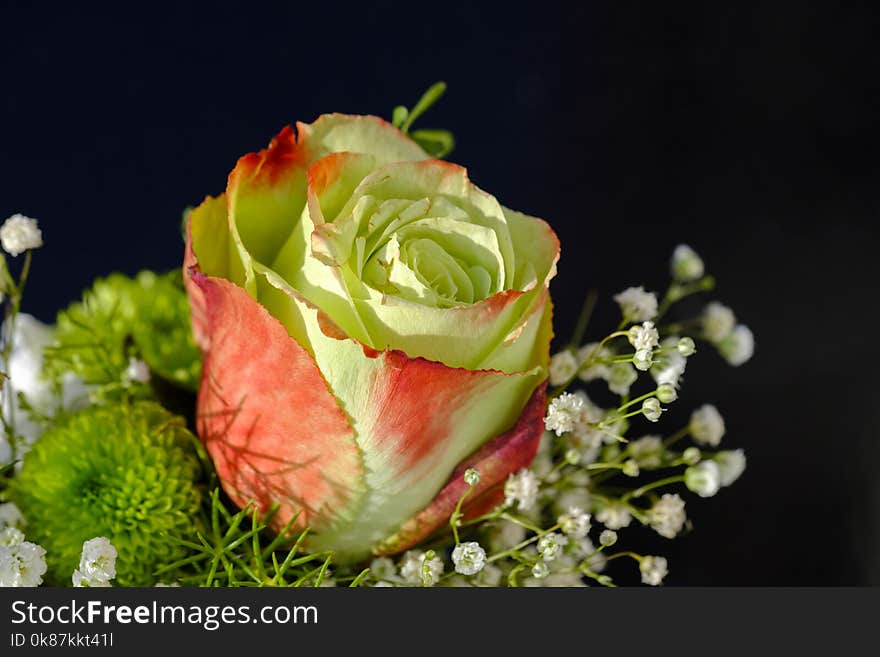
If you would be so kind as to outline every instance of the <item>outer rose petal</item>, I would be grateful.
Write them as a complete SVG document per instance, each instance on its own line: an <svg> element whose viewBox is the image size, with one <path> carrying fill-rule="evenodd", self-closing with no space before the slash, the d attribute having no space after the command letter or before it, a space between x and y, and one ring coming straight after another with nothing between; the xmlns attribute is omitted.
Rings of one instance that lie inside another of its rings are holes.
<svg viewBox="0 0 880 657"><path fill-rule="evenodd" d="M331 327L327 334L327 320L271 271L258 271L276 293L270 296L268 289L261 291L261 297L299 342L308 346L332 392L351 419L366 464L366 495L337 525L310 539L312 549L333 549L344 559L364 557L370 549L398 530L410 518L426 507L447 481L457 465L492 438L509 430L517 421L526 402L545 377L543 368L511 374L493 370L471 370L451 367L421 358L411 358L399 351L378 351L361 346L351 339L340 339L339 327ZM534 454L525 453L528 462Z"/></svg>
<svg viewBox="0 0 880 657"><path fill-rule="evenodd" d="M465 515L487 512L504 498L500 487L510 474L530 465L537 451L544 428L543 421L545 406L546 382L535 391L517 423L511 430L493 439L456 467L450 479L429 505L403 525L399 531L374 548L374 554L391 554L399 552L415 545L447 522L459 501L468 488L464 480L464 473L469 468L475 468L480 474L480 480L471 495L471 502L464 507Z"/></svg>
<svg viewBox="0 0 880 657"><path fill-rule="evenodd" d="M191 271L193 281L203 293L207 334L211 345L205 354L203 376L198 398L198 433L212 457L225 490L239 507L253 499L264 512L275 501L281 506L273 521L278 529L296 513L303 512L297 526L308 526L317 531L334 524L335 519L363 495L364 467L352 429L309 354L288 335L284 328L241 288L229 282Z"/></svg>

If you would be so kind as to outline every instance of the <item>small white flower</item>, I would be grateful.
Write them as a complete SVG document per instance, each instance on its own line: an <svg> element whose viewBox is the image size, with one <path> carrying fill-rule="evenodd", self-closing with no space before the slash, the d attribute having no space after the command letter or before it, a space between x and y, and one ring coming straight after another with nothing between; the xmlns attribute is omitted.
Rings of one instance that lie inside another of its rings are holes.
<svg viewBox="0 0 880 657"><path fill-rule="evenodd" d="M540 579L546 578L550 573L550 569L548 565L543 561L539 561L533 565L532 572L533 577Z"/></svg>
<svg viewBox="0 0 880 657"><path fill-rule="evenodd" d="M385 557L379 557L372 560L369 567L372 576L379 580L392 580L396 579L398 575L397 568L392 559Z"/></svg>
<svg viewBox="0 0 880 657"><path fill-rule="evenodd" d="M723 418L716 407L710 404L705 404L692 413L689 424L689 430L694 441L699 444L714 447L719 445L726 430L725 424Z"/></svg>
<svg viewBox="0 0 880 657"><path fill-rule="evenodd" d="M595 516L597 521L605 525L608 529L617 530L629 526L632 517L628 508L625 504L615 502L611 502L598 511Z"/></svg>
<svg viewBox="0 0 880 657"><path fill-rule="evenodd" d="M18 214L14 214L5 220L0 229L0 241L4 250L14 257L26 251L38 248L43 245L42 236L37 220Z"/></svg>
<svg viewBox="0 0 880 657"><path fill-rule="evenodd" d="M537 499L539 488L537 477L529 470L524 468L518 472L510 475L505 483L504 491L505 495L505 504L511 507L515 502L519 511L526 511L533 507Z"/></svg>
<svg viewBox="0 0 880 657"><path fill-rule="evenodd" d="M580 364L576 356L570 350L564 350L553 355L550 361L549 368L549 381L551 385L556 386L561 385L574 378L577 373Z"/></svg>
<svg viewBox="0 0 880 657"><path fill-rule="evenodd" d="M608 377L609 365L596 361L606 360L611 358L613 354L608 348L597 343L590 343L585 345L578 350L577 356L580 366L581 366L589 360L594 364L581 368L578 374L578 378L586 382Z"/></svg>
<svg viewBox="0 0 880 657"><path fill-rule="evenodd" d="M574 506L569 508L567 512L558 517L558 523L563 533L567 536L575 538L583 538L587 535L591 527L591 517L589 513L584 512L582 508Z"/></svg>
<svg viewBox="0 0 880 657"><path fill-rule="evenodd" d="M538 545L538 551L544 561L553 561L559 556L562 550L568 542L568 538L561 534L555 532L551 532L539 538Z"/></svg>
<svg viewBox="0 0 880 657"><path fill-rule="evenodd" d="M661 343L663 352L657 355L650 372L655 381L659 385L664 384L668 384L678 388L686 368L687 362L687 358L677 350L677 346L679 338L672 336L664 339Z"/></svg>
<svg viewBox="0 0 880 657"><path fill-rule="evenodd" d="M656 295L651 292L646 292L642 286L628 288L614 296L614 300L620 305L623 316L629 321L637 322L641 322L652 319L656 316L658 308L658 303Z"/></svg>
<svg viewBox="0 0 880 657"><path fill-rule="evenodd" d="M652 350L656 347L659 347L659 333L652 321L646 321L642 324L632 326L627 333L628 340L635 350Z"/></svg>
<svg viewBox="0 0 880 657"><path fill-rule="evenodd" d="M19 527L24 526L25 520L22 514L16 505L10 501L6 503L0 504L0 529L6 526L15 527Z"/></svg>
<svg viewBox="0 0 880 657"><path fill-rule="evenodd" d="M479 483L480 479L480 475L477 470L472 468L468 468L465 472L463 477L466 484L470 486L475 486Z"/></svg>
<svg viewBox="0 0 880 657"><path fill-rule="evenodd" d="M688 467L684 472L685 484L688 489L702 497L711 497L717 493L721 485L720 474L720 467L713 461L702 461L696 465Z"/></svg>
<svg viewBox="0 0 880 657"><path fill-rule="evenodd" d="M677 392L674 386L668 383L663 383L658 386L656 392L656 396L661 403L671 403L677 400L678 396Z"/></svg>
<svg viewBox="0 0 880 657"><path fill-rule="evenodd" d="M684 282L690 282L698 279L702 277L705 269L703 261L697 253L689 246L685 244L680 244L675 249L673 253L670 265L672 275L677 281Z"/></svg>
<svg viewBox="0 0 880 657"><path fill-rule="evenodd" d="M651 367L653 363L653 353L651 350L643 349L635 352L633 359L633 363L636 368L641 371L648 371Z"/></svg>
<svg viewBox="0 0 880 657"><path fill-rule="evenodd" d="M80 586L97 587L110 586L110 582L116 575L116 559L118 554L116 549L106 537L97 537L84 542L79 566L73 575L73 586Z"/></svg>
<svg viewBox="0 0 880 657"><path fill-rule="evenodd" d="M404 554L400 569L401 576L410 584L432 586L437 583L444 570L443 561L434 555L432 550L430 555L418 550L410 550Z"/></svg>
<svg viewBox="0 0 880 657"><path fill-rule="evenodd" d="M630 477L638 477L640 473L639 463L634 459L628 459L622 464L621 471L623 475Z"/></svg>
<svg viewBox="0 0 880 657"><path fill-rule="evenodd" d="M688 465L694 465L700 462L702 458L702 454L700 449L691 445L683 451L681 458L683 462Z"/></svg>
<svg viewBox="0 0 880 657"><path fill-rule="evenodd" d="M128 365L123 375L125 380L131 382L135 382L145 384L150 381L150 370L148 366L144 361L131 357L130 357Z"/></svg>
<svg viewBox="0 0 880 657"><path fill-rule="evenodd" d="M685 336L680 338L675 346L678 353L683 356L688 357L696 353L696 346L694 340L687 336Z"/></svg>
<svg viewBox="0 0 880 657"><path fill-rule="evenodd" d="M682 529L686 521L685 504L684 500L677 494L664 494L652 507L648 512L649 524L660 535L670 539L674 538Z"/></svg>
<svg viewBox="0 0 880 657"><path fill-rule="evenodd" d="M42 423L33 419L22 407L19 396L23 397L26 403L43 415L52 416L57 409L58 399L53 388L53 384L42 376L44 348L52 344L54 339L54 329L25 313L18 313L11 336L12 350L9 360L7 373L9 377L0 391L0 397L5 414L14 413L16 433L22 438L17 444L17 458L21 459L41 434L44 427ZM70 374L62 380L61 403L64 410L77 410L87 398L86 388L81 379ZM10 462L12 455L10 446L4 437L0 437L0 466ZM1 328L3 336L9 336L10 322L6 320Z"/></svg>
<svg viewBox="0 0 880 657"><path fill-rule="evenodd" d="M705 307L702 317L702 324L704 336L711 342L718 343L726 337L733 331L736 321L733 311L727 306L718 302L711 302Z"/></svg>
<svg viewBox="0 0 880 657"><path fill-rule="evenodd" d="M25 536L23 532L15 527L9 526L0 531L0 547L11 547L23 543L25 539Z"/></svg>
<svg viewBox="0 0 880 657"><path fill-rule="evenodd" d="M641 559L639 566L642 583L653 586L659 586L668 573L668 562L664 557L658 556L646 556Z"/></svg>
<svg viewBox="0 0 880 657"><path fill-rule="evenodd" d="M713 458L718 466L721 486L726 487L734 483L742 474L746 467L746 457L743 449L718 451Z"/></svg>
<svg viewBox="0 0 880 657"><path fill-rule="evenodd" d="M650 469L655 469L660 467L662 463L662 455L664 450L662 440L660 436L648 435L631 442L628 447L628 452L641 468Z"/></svg>
<svg viewBox="0 0 880 657"><path fill-rule="evenodd" d="M665 409L661 408L659 400L653 397L652 397L645 400L642 405L642 412L646 419L652 422L657 422Z"/></svg>
<svg viewBox="0 0 880 657"><path fill-rule="evenodd" d="M606 529L601 532L599 539L601 545L605 547L609 547L615 544L618 540L618 536L616 532L610 529Z"/></svg>
<svg viewBox="0 0 880 657"><path fill-rule="evenodd" d="M615 363L609 370L607 381L610 390L614 393L621 396L629 394L630 386L637 380L638 374L630 363Z"/></svg>
<svg viewBox="0 0 880 657"><path fill-rule="evenodd" d="M464 575L474 575L480 572L486 564L486 551L476 542L466 542L458 545L453 549L452 558L455 568L455 572Z"/></svg>
<svg viewBox="0 0 880 657"><path fill-rule="evenodd" d="M555 398L550 402L545 420L545 426L548 431L553 431L558 435L572 431L575 427L580 418L584 405L583 399L576 395L566 392Z"/></svg>
<svg viewBox="0 0 880 657"><path fill-rule="evenodd" d="M9 547L0 547L0 587L36 587L42 583L42 577L47 569L45 558L46 551L40 546L30 542L23 542Z"/></svg>
<svg viewBox="0 0 880 657"><path fill-rule="evenodd" d="M740 366L752 358L755 346L754 341L754 336L751 330L745 325L740 324L735 327L731 333L718 344L719 351L723 358L732 366Z"/></svg>

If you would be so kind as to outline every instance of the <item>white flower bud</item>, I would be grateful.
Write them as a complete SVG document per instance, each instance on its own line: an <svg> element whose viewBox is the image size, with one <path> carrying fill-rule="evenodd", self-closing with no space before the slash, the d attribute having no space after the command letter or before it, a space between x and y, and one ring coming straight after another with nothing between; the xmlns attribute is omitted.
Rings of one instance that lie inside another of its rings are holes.
<svg viewBox="0 0 880 657"><path fill-rule="evenodd" d="M640 473L640 469L638 463L635 459L629 459L623 463L622 468L622 473L627 476L632 477L638 477Z"/></svg>
<svg viewBox="0 0 880 657"><path fill-rule="evenodd" d="M633 367L628 363L616 363L610 369L607 380L609 388L614 393L622 396L629 394L630 386L637 380L638 375Z"/></svg>
<svg viewBox="0 0 880 657"><path fill-rule="evenodd" d="M718 343L718 349L723 358L732 366L740 366L752 358L755 346L754 341L754 336L751 330L745 325L740 324L736 326L728 336Z"/></svg>
<svg viewBox="0 0 880 657"><path fill-rule="evenodd" d="M705 307L702 317L703 332L707 340L714 343L718 343L726 337L733 331L736 321L735 315L730 308L719 302L711 302Z"/></svg>
<svg viewBox="0 0 880 657"><path fill-rule="evenodd" d="M574 378L577 373L580 364L576 356L570 350L565 350L553 355L550 361L549 368L549 381L551 385L556 386L561 385Z"/></svg>
<svg viewBox="0 0 880 657"><path fill-rule="evenodd" d="M688 357L696 353L696 346L694 340L688 336L684 336L679 339L676 345L676 348L679 354L683 356Z"/></svg>
<svg viewBox="0 0 880 657"><path fill-rule="evenodd" d="M648 371L651 367L653 363L653 351L646 349L641 349L636 351L633 358L633 363L636 368L641 371Z"/></svg>
<svg viewBox="0 0 880 657"><path fill-rule="evenodd" d="M680 244L675 249L671 261L671 272L676 281L689 282L699 279L704 275L704 263L698 254L689 246L685 244Z"/></svg>
<svg viewBox="0 0 880 657"><path fill-rule="evenodd" d="M532 574L535 578L542 579L546 577L550 574L550 570L548 565L543 561L539 561L535 563L532 569Z"/></svg>
<svg viewBox="0 0 880 657"><path fill-rule="evenodd" d="M629 321L640 322L652 319L657 315L658 303L656 295L650 292L646 292L642 286L628 288L614 296L614 300L620 305L623 316Z"/></svg>
<svg viewBox="0 0 880 657"><path fill-rule="evenodd" d="M480 479L480 475L477 470L472 468L467 468L464 474L464 482L470 486L475 486L479 483Z"/></svg>
<svg viewBox="0 0 880 657"><path fill-rule="evenodd" d="M671 403L677 400L677 392L671 384L666 383L659 385L656 391L656 395L658 400L663 403Z"/></svg>
<svg viewBox="0 0 880 657"><path fill-rule="evenodd" d="M699 444L714 447L719 445L726 430L725 424L723 418L716 407L710 404L705 404L693 412L690 419L689 430L694 441Z"/></svg>
<svg viewBox="0 0 880 657"><path fill-rule="evenodd" d="M717 463L720 473L720 482L723 487L729 486L735 482L742 474L746 467L746 456L741 448L736 450L720 451L714 455L713 460Z"/></svg>
<svg viewBox="0 0 880 657"><path fill-rule="evenodd" d="M616 532L612 530L606 529L601 532L599 539L600 544L605 547L609 547L613 545L617 542L618 536Z"/></svg>
<svg viewBox="0 0 880 657"><path fill-rule="evenodd" d="M720 467L713 461L702 461L696 465L688 467L685 471L684 475L687 488L701 497L712 497L717 493L721 485L720 476Z"/></svg>
<svg viewBox="0 0 880 657"><path fill-rule="evenodd" d="M682 455L682 459L686 464L690 465L694 465L700 462L702 455L700 449L692 446L685 449Z"/></svg>
<svg viewBox="0 0 880 657"><path fill-rule="evenodd" d="M645 418L652 422L657 422L659 419L664 409L661 408L659 400L653 397L652 397L645 400L642 405L642 413L644 414Z"/></svg>

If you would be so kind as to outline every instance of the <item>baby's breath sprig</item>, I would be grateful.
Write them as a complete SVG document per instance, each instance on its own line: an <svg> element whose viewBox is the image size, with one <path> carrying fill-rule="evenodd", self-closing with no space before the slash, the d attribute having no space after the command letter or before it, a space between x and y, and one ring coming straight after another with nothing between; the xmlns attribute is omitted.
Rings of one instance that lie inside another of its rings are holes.
<svg viewBox="0 0 880 657"><path fill-rule="evenodd" d="M640 418L652 424L660 422L669 405L680 403L687 360L697 354L696 340L710 341L728 362L744 361L748 337L732 337L736 328L732 314L710 303L702 319L664 326L655 323L685 297L714 289L715 280L705 274L703 260L687 245L676 248L670 266L674 278L661 300L641 286L629 288L614 296L623 316L617 328L599 341L580 344L586 334L586 319L579 320L575 339L551 359L549 375L551 387L545 423L547 431L532 467L511 475L505 486L505 501L500 508L470 521L461 522L461 511L471 489L464 493L451 519L454 572L438 577L438 584L480 586L474 561L497 570L506 585L577 585L587 582L614 587L615 581L604 571L608 563L626 556L637 562L642 583L659 586L669 570L665 558L626 550L605 556L606 551L623 539L619 533L634 523L645 525L669 540L690 528L683 497L672 489L679 488L707 498L738 479L746 464L742 450L710 451L718 447L725 432L723 417L711 403L695 409L687 426L670 433L632 438L628 435ZM609 392L620 397L618 405L602 410L584 391L569 389L578 381L582 384L605 384ZM632 394L642 372L651 375L648 389ZM589 318L596 301L590 294L581 318ZM678 442L690 437L696 445L677 450ZM434 559L440 558L442 543L437 543Z"/></svg>

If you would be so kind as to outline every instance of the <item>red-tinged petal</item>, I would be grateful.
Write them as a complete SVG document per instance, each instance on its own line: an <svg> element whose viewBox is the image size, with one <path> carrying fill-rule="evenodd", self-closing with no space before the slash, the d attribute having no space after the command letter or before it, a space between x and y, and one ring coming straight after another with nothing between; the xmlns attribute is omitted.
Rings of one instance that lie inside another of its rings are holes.
<svg viewBox="0 0 880 657"><path fill-rule="evenodd" d="M255 294L252 266L253 261L265 264L271 263L296 226L306 201L306 172L309 162L308 148L298 144L292 128L287 125L270 143L266 149L243 156L229 175L226 194L228 205L229 230L243 262L246 276L245 286L251 294ZM196 254L199 249L196 241Z"/></svg>
<svg viewBox="0 0 880 657"><path fill-rule="evenodd" d="M328 325L328 319L270 272L263 272L268 284L286 295L287 308L281 295L273 298L273 314L285 318L285 323L310 350L334 397L351 419L366 468L366 493L352 513L309 540L311 549L334 549L340 559L356 559L366 556L372 547L390 535L432 501L458 465L490 439L513 428L532 393L546 377L542 368L516 373L455 368L421 358L411 358L400 351L374 350L345 338L338 326Z"/></svg>
<svg viewBox="0 0 880 657"><path fill-rule="evenodd" d="M190 270L193 281L203 293L206 331L210 338L210 347L205 354L203 376L198 399L198 433L212 457L225 490L238 506L254 500L264 512L273 502L282 505L273 520L277 529L298 512L303 512L298 524L318 531L331 524L363 495L364 466L348 419L332 395L310 355L288 335L284 327L241 288L229 282Z"/></svg>
<svg viewBox="0 0 880 657"><path fill-rule="evenodd" d="M428 506L404 524L401 529L374 548L374 553L380 555L397 553L415 545L446 524L459 501L469 487L463 478L467 469L474 468L480 473L480 480L471 494L472 500L465 508L466 516L473 516L489 511L503 499L502 487L508 476L529 465L535 457L544 428L545 394L546 384L542 384L533 394L516 425L509 431L493 439L456 467L449 480Z"/></svg>

